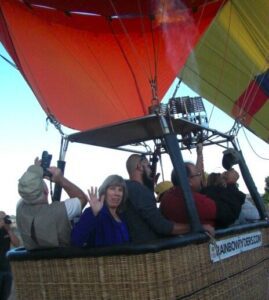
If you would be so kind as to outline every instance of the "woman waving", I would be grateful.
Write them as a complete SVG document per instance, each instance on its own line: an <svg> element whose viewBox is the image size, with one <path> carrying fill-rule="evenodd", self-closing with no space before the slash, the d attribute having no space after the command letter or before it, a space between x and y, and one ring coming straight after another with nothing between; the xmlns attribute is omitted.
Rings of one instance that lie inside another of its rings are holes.
<svg viewBox="0 0 269 300"><path fill-rule="evenodd" d="M107 246L124 243L129 241L129 236L127 226L124 220L124 216L122 212L122 208L126 197L127 191L125 181L121 176L115 175L111 175L105 179L105 180L99 189L99 198L97 195L97 187L92 187L88 191L88 199L90 207L86 209L81 216L79 221L75 225L72 231L71 238L72 245L83 247L90 247Z"/></svg>

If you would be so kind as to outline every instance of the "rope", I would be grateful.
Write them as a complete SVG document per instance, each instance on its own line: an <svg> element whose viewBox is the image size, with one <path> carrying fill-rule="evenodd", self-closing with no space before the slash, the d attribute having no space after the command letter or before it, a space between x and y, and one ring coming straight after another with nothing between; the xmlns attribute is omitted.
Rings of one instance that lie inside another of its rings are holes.
<svg viewBox="0 0 269 300"><path fill-rule="evenodd" d="M134 83L137 93L142 109L144 114L147 114L147 109L144 105L143 99L140 91L137 79L135 73L127 56L122 46L115 33L113 29L113 27L109 22L109 25L111 29L111 31L120 50L124 59L126 62L127 66L128 66L134 81Z"/></svg>
<svg viewBox="0 0 269 300"><path fill-rule="evenodd" d="M17 64L15 64L11 61L2 55L0 53L0 57L9 64L17 70L19 70L17 66L15 65Z"/></svg>
<svg viewBox="0 0 269 300"><path fill-rule="evenodd" d="M182 78L178 78L179 81L178 82L176 86L173 94L171 98L175 98L176 95L182 81Z"/></svg>
<svg viewBox="0 0 269 300"><path fill-rule="evenodd" d="M157 92L158 88L157 83L157 68L158 64L159 44L159 34L158 37L157 46L156 48L154 37L154 33L152 25L152 19L150 19L152 45L153 49L154 69L153 71L152 68L150 58L150 52L149 47L146 42L147 41L145 33L145 26L141 16L141 25L142 34L144 38L144 41L148 63L149 73L147 72L147 68L142 63L139 55L132 41L124 24L119 16L115 6L113 0L109 0L110 4L113 9L115 13L119 18L120 25L128 40L131 47L132 51L136 57L138 64L144 73L145 73L149 80L152 91L152 97L153 101L157 101L159 103ZM119 46L121 51L124 55L125 60L126 60L129 67L131 70L131 65L129 61L127 61L127 57L122 46L121 46L119 41L116 37L115 32L112 30L114 36ZM142 17L142 12L141 5L139 1L137 1L138 7ZM138 90L137 82L135 78L136 85ZM164 14L164 6L162 11ZM144 113L148 113L145 110Z"/></svg>
<svg viewBox="0 0 269 300"><path fill-rule="evenodd" d="M121 19L113 2L113 0L109 0L110 4L112 8L115 13L115 14L118 18L119 22L124 33L125 34L133 52L136 57L138 64L141 68L144 73L146 73L148 78L150 78L150 74L147 73L147 69L142 65L140 57L136 49L124 24ZM114 35L115 37L115 32ZM119 41L118 42L119 44Z"/></svg>
<svg viewBox="0 0 269 300"><path fill-rule="evenodd" d="M208 4L209 1L207 1L207 2L203 4L201 14L199 19L197 23L197 27L198 27L202 19L202 17L204 13L205 8ZM226 2L226 0L223 0L221 5L220 6L218 11L214 19L218 19L217 18ZM201 48L204 43L204 40L202 39L195 48L197 52L199 52L199 48ZM184 74L184 72L187 66L190 69L185 62L184 66L181 71L181 80L183 80ZM200 32L197 32L197 36L199 33Z"/></svg>
<svg viewBox="0 0 269 300"><path fill-rule="evenodd" d="M269 158L267 158L263 157L256 152L250 142L246 134L245 129L246 128L242 127L243 128L243 132L246 139L250 147L255 155L259 158L265 160L269 160Z"/></svg>
<svg viewBox="0 0 269 300"><path fill-rule="evenodd" d="M50 121L60 133L63 136L65 136L64 132L62 131L60 122L53 116L55 115L49 114L46 119L47 125L48 128L48 121Z"/></svg>
<svg viewBox="0 0 269 300"><path fill-rule="evenodd" d="M260 81L259 84L256 84L256 88L254 85L247 93L246 92L243 99L242 104L240 107L239 116L242 114L243 115L239 118L243 119L246 116L247 112L252 105L255 100L256 95L259 90L261 83ZM242 15L239 10L238 5L234 0L231 4L238 13L238 17L239 17L246 31L248 32L249 36L256 45L261 54L261 56L263 52L261 48L255 40L256 40L256 36L255 32L252 32L251 29L252 28L251 24L248 19ZM252 69L250 73L250 76L249 81L247 86L249 86L255 75L256 75L254 69L255 71L256 66L254 62L252 64ZM266 62L264 66L266 68L267 64ZM265 56L265 58L265 63L267 60ZM252 98L250 100L250 96L251 94ZM242 112L245 111L245 113Z"/></svg>
<svg viewBox="0 0 269 300"><path fill-rule="evenodd" d="M261 84L261 82L255 86L254 88L254 86L245 93L242 104L240 107L239 115L242 115L239 119L243 119L247 113L245 112L243 115L243 111L248 111L249 107L250 108L254 101L257 93ZM251 33L252 32L248 29L252 27L248 24L247 19L243 18L241 14L239 12L237 6L236 8L236 3L231 1L231 7L233 6L235 10L237 10L242 23L245 24L245 29L249 32L249 36L254 40L255 38L255 34ZM249 81L247 87L251 82L255 74L254 72L255 66L254 62L252 65L252 70L250 73ZM215 103L213 103L213 107L210 116L209 120L210 120L213 113L213 111L215 107ZM252 98L252 99L249 98L251 94ZM229 29L231 24L229 22ZM226 49L225 47L225 51L226 53ZM250 101L247 100L249 99L251 100Z"/></svg>
<svg viewBox="0 0 269 300"><path fill-rule="evenodd" d="M164 170L162 158L162 155L159 155L160 166L162 178L163 182L164 180Z"/></svg>
<svg viewBox="0 0 269 300"><path fill-rule="evenodd" d="M145 27L145 26L144 22L142 18L140 18L141 22L141 29L143 37L147 57L149 70L150 74L150 78L151 80L155 77L153 75L152 68L150 58L150 52L148 44L145 42L147 41L145 33L146 32ZM140 14L142 17L142 11L141 4L139 0L137 0L137 4L139 9Z"/></svg>
<svg viewBox="0 0 269 300"><path fill-rule="evenodd" d="M220 70L220 75L218 81L217 86L220 86L220 84L222 80L224 73L224 67L225 57L227 57L227 53L229 41L230 41L229 37L230 37L229 35L231 23L232 8L232 4L230 7L229 16L229 20L227 34L225 42L224 56L222 62L222 64ZM209 124L215 107L216 100L213 103L213 105L208 121ZM215 99L217 99L218 93L218 89L216 89L216 92L214 98Z"/></svg>

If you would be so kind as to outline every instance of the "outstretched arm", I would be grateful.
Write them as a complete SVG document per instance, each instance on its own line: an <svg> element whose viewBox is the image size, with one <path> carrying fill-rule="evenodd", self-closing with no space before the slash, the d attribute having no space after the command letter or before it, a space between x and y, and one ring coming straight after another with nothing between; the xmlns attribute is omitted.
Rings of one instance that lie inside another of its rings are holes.
<svg viewBox="0 0 269 300"><path fill-rule="evenodd" d="M196 149L197 153L197 157L196 166L199 171L202 174L201 179L202 177L202 182L205 187L206 183L206 182L204 170L204 166L203 151L203 147L202 143L198 143Z"/></svg>
<svg viewBox="0 0 269 300"><path fill-rule="evenodd" d="M174 223L173 230L172 229L172 234L175 235L185 234L190 232L190 225L188 224ZM215 235L215 231L214 227L209 224L202 224L204 231L209 233L209 234L213 236Z"/></svg>
<svg viewBox="0 0 269 300"><path fill-rule="evenodd" d="M76 197L80 200L82 208L86 205L88 199L87 198L86 194L78 187L73 183L64 177L60 169L55 167L52 167L48 168L48 170L52 175L51 180L57 184L59 184L66 192L70 198L72 198Z"/></svg>
<svg viewBox="0 0 269 300"><path fill-rule="evenodd" d="M174 223L174 224L171 234L176 235L184 234L190 232L190 226L191 225L187 224Z"/></svg>

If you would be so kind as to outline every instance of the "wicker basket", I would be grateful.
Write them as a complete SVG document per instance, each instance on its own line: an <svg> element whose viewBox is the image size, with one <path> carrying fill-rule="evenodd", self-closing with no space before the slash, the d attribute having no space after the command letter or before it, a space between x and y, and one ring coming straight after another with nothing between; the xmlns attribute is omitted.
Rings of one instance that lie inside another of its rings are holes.
<svg viewBox="0 0 269 300"><path fill-rule="evenodd" d="M29 260L14 260L10 258L16 287L16 291L18 300L65 299L140 299L228 299L266 299L267 287L267 278L269 251L267 246L269 242L269 228L261 229L263 237L263 246L212 264L209 255L209 241L198 244L194 243L171 249L167 249L152 253L136 254L122 254L109 256L64 258Z"/></svg>

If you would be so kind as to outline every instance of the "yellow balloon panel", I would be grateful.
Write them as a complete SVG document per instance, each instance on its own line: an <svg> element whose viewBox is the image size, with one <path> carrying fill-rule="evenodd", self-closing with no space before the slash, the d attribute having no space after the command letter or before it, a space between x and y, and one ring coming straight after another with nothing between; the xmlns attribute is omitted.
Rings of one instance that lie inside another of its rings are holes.
<svg viewBox="0 0 269 300"><path fill-rule="evenodd" d="M178 76L191 88L199 94L233 117L237 118L257 135L268 142L269 132L269 127L265 117L269 115L269 108L267 104L267 98L269 98L269 78L266 72L268 70L269 40L269 2L264 0L258 1L228 1L225 6L219 13L192 53L189 57L183 69Z"/></svg>

